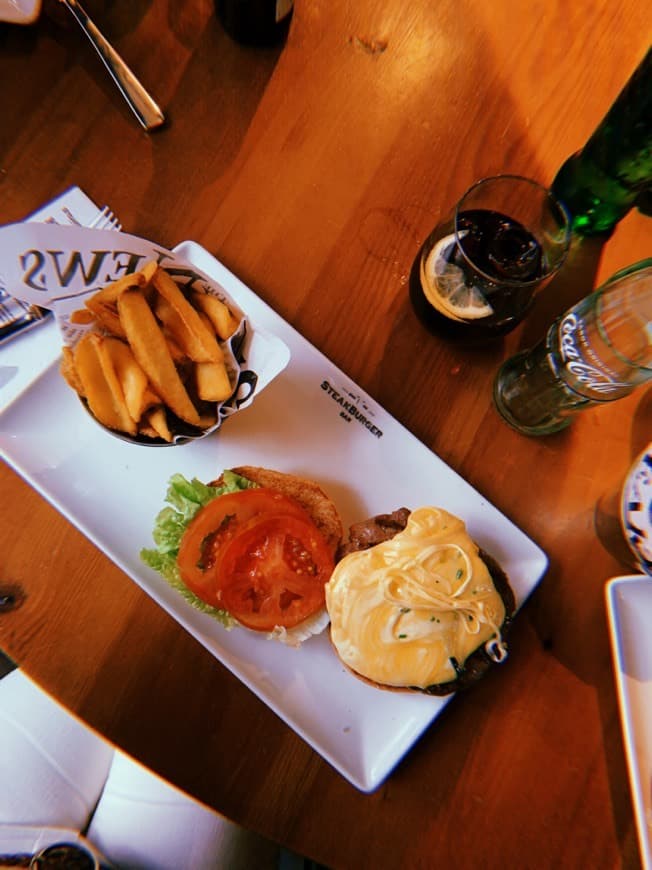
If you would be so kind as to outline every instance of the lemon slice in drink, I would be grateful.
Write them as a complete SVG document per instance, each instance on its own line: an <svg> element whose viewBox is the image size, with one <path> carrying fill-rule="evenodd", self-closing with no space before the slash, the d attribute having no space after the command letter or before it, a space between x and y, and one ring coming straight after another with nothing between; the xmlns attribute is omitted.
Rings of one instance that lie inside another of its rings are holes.
<svg viewBox="0 0 652 870"><path fill-rule="evenodd" d="M464 270L448 260L456 244L455 234L451 234L440 239L421 263L420 276L423 290L429 302L445 316L459 322L484 318L493 314L493 308L479 289L474 286L468 286L465 282Z"/></svg>

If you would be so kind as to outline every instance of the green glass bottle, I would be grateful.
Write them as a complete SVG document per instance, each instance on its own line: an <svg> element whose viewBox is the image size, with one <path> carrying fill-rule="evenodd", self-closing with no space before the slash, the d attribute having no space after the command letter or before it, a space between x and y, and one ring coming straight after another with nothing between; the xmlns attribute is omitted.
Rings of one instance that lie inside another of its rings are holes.
<svg viewBox="0 0 652 870"><path fill-rule="evenodd" d="M552 192L564 203L572 217L573 231L580 235L591 235L611 232L619 221L629 212L642 192L652 189L652 49L650 49L582 150L573 155L563 164L552 184Z"/></svg>

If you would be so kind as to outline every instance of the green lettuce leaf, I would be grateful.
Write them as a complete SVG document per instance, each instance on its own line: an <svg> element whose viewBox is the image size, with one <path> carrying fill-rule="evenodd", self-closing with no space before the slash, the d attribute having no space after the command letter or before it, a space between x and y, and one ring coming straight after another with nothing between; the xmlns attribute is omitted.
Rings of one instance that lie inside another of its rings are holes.
<svg viewBox="0 0 652 870"><path fill-rule="evenodd" d="M195 478L189 481L182 474L174 474L169 481L165 501L169 506L163 508L156 517L152 535L156 548L145 548L141 550L140 557L144 564L156 571L194 607L215 617L227 627L231 627L237 623L227 612L219 610L204 602L188 589L181 579L176 561L182 537L189 522L201 508L215 498L225 494L256 487L255 483L230 471L225 471L222 476L223 484L217 487L204 484Z"/></svg>

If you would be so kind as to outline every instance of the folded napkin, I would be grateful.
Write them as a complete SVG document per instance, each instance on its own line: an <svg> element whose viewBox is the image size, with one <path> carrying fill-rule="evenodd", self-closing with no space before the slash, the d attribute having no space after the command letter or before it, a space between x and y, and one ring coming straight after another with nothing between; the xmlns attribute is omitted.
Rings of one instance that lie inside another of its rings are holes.
<svg viewBox="0 0 652 870"><path fill-rule="evenodd" d="M275 845L239 827L185 794L117 750L110 772L87 834L88 838L117 866L123 868L147 868L151 870L182 870L194 868L228 868L232 870L273 870L276 866L278 851Z"/></svg>
<svg viewBox="0 0 652 870"><path fill-rule="evenodd" d="M113 749L42 690L20 670L16 669L0 680L0 814L0 821L7 824L56 826L71 828L81 832L86 826L104 786L113 758Z"/></svg>

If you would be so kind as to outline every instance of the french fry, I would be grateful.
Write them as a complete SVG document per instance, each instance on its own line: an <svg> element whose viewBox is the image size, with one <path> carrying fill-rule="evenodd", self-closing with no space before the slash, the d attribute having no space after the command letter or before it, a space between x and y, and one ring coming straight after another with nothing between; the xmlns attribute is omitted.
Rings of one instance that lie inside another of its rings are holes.
<svg viewBox="0 0 652 870"><path fill-rule="evenodd" d="M227 305L225 304L215 296L211 294L194 290L192 293L192 300L194 305L206 315L212 324L215 331L221 340L227 340L236 330L238 326L238 321L233 315Z"/></svg>
<svg viewBox="0 0 652 870"><path fill-rule="evenodd" d="M198 314L200 318L207 328L211 333L215 333L215 331L212 323L205 313L198 309ZM220 351L222 354L222 360L223 358L223 353L221 348L218 342L218 347L220 347Z"/></svg>
<svg viewBox="0 0 652 870"><path fill-rule="evenodd" d="M123 275L119 278L97 291L92 298L103 304L115 304L121 293L126 290L134 288L145 288L151 281L153 276L159 267L155 261L148 261L141 270Z"/></svg>
<svg viewBox="0 0 652 870"><path fill-rule="evenodd" d="M233 391L224 363L200 362L195 364L195 379L198 395L203 401L216 402L224 401L231 395Z"/></svg>
<svg viewBox="0 0 652 870"><path fill-rule="evenodd" d="M138 434L147 438L156 439L160 437L157 431L151 426L146 423L141 422L139 427Z"/></svg>
<svg viewBox="0 0 652 870"><path fill-rule="evenodd" d="M146 282L142 272L133 272L119 278L115 281L98 290L85 302L86 306L91 300L98 305L115 305L121 293L129 289L141 287L145 286Z"/></svg>
<svg viewBox="0 0 652 870"><path fill-rule="evenodd" d="M153 389L150 383L148 381L148 385L142 397L142 413L143 413L154 406L161 404L161 398Z"/></svg>
<svg viewBox="0 0 652 870"><path fill-rule="evenodd" d="M149 378L155 391L159 394L164 403L181 419L195 426L201 426L199 415L190 398L176 368L164 335L151 309L142 294L137 290L127 290L118 297L118 313L130 346L136 359Z"/></svg>
<svg viewBox="0 0 652 870"><path fill-rule="evenodd" d="M167 442L171 442L173 437L167 421L165 410L163 406L159 405L150 409L145 416L145 424L142 431L146 432L148 429L152 431L155 437L159 437Z"/></svg>
<svg viewBox="0 0 652 870"><path fill-rule="evenodd" d="M184 295L180 288L165 270L160 268L153 274L152 283L168 306L160 305L161 316L158 312L160 306L156 305L157 314L170 330L174 338L187 353L190 358L197 362L220 361L223 355L214 333L208 329L196 310ZM176 313L174 317L170 312L170 308Z"/></svg>
<svg viewBox="0 0 652 870"><path fill-rule="evenodd" d="M215 425L217 421L217 416L218 416L216 412L210 413L205 412L201 414L201 429L207 429Z"/></svg>
<svg viewBox="0 0 652 870"><path fill-rule="evenodd" d="M184 350L179 345L176 341L170 334L167 329L163 327L163 333L170 353L176 365L181 365L188 361L188 357Z"/></svg>
<svg viewBox="0 0 652 870"><path fill-rule="evenodd" d="M119 339L104 337L99 337L97 344L97 351L104 376L112 395L115 408L121 421L120 430L132 435L137 433L137 419L132 416L127 405L122 383L117 373L115 354L111 352L117 350L117 346L122 344Z"/></svg>
<svg viewBox="0 0 652 870"><path fill-rule="evenodd" d="M153 277L160 267L156 261L148 261L142 268L140 273L143 279L143 283L140 289L151 308L158 294L158 293L152 282Z"/></svg>
<svg viewBox="0 0 652 870"><path fill-rule="evenodd" d="M109 361L116 376L129 414L134 423L138 423L146 409L154 404L160 403L160 399L150 387L148 377L136 360L128 344L117 338L111 337L105 337L102 343L102 350Z"/></svg>
<svg viewBox="0 0 652 870"><path fill-rule="evenodd" d="M140 271L143 281L143 286L150 284L154 275L160 267L158 265L156 261L152 260L146 263Z"/></svg>
<svg viewBox="0 0 652 870"><path fill-rule="evenodd" d="M94 314L89 310L83 309L79 309L72 312L70 316L70 322L79 325L88 325L92 323L94 319Z"/></svg>
<svg viewBox="0 0 652 870"><path fill-rule="evenodd" d="M107 304L98 301L92 296L85 303L98 325L107 332L113 335L124 339L126 336L118 315L116 306L113 304Z"/></svg>
<svg viewBox="0 0 652 870"><path fill-rule="evenodd" d="M60 365L60 371L62 375L67 382L79 395L84 396L84 389L75 367L73 349L69 346L62 347L62 359Z"/></svg>
<svg viewBox="0 0 652 870"><path fill-rule="evenodd" d="M164 326L165 333L171 337L174 343L183 353L186 357L196 362L218 362L223 360L223 352L219 345L210 325L205 324L197 311L193 311L197 319L196 323L201 324L207 333L201 336L183 320L179 312L166 298L160 296L156 299L154 311L157 317ZM211 337L206 341L206 335Z"/></svg>
<svg viewBox="0 0 652 870"><path fill-rule="evenodd" d="M135 434L136 427L123 406L116 402L114 393L107 379L107 366L101 355L102 337L94 333L89 333L80 340L74 350L74 364L75 370L83 387L83 393L94 416L104 425L111 429Z"/></svg>
<svg viewBox="0 0 652 870"><path fill-rule="evenodd" d="M95 292L92 296L85 301L85 305L102 327L112 334L124 338L124 331L121 326L117 313L117 301L120 295L127 290L135 288L146 288L158 267L155 261L148 261L140 271L125 275Z"/></svg>

